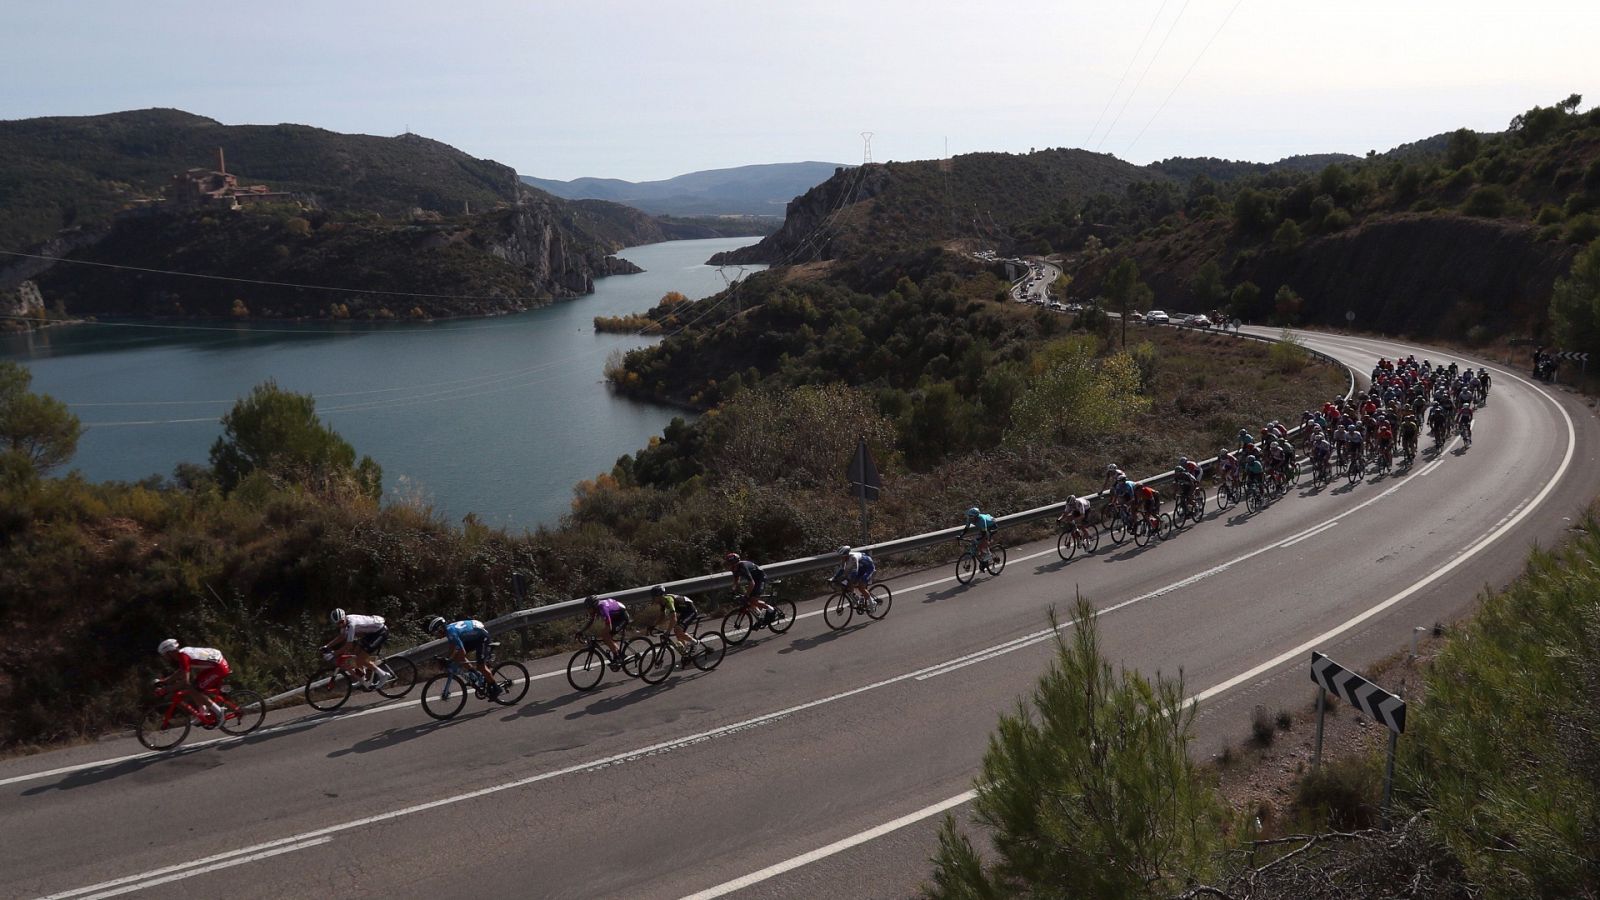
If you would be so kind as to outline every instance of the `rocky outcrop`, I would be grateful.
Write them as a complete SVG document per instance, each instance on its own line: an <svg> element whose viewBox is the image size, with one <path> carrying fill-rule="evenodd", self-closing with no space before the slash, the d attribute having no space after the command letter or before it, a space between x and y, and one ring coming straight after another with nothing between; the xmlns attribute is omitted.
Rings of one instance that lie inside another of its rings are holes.
<svg viewBox="0 0 1600 900"><path fill-rule="evenodd" d="M789 202L783 226L775 233L750 246L716 254L708 262L712 265L732 265L752 263L780 264L803 256L813 259L830 259L834 257L837 232L833 227L839 211L845 207L876 197L891 182L886 166L870 164L863 173L851 167L838 167L833 177Z"/></svg>

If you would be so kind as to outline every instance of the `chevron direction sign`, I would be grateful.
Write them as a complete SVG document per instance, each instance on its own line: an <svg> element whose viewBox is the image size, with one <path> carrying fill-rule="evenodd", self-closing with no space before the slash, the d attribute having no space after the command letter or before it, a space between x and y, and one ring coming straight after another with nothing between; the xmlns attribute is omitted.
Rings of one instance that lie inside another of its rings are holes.
<svg viewBox="0 0 1600 900"><path fill-rule="evenodd" d="M1360 675L1344 668L1322 653L1313 651L1311 666L1311 678L1331 693L1344 698L1349 704L1383 725L1396 734L1404 733L1405 728L1406 705L1403 699L1380 688Z"/></svg>
<svg viewBox="0 0 1600 900"><path fill-rule="evenodd" d="M1570 361L1577 361L1586 363L1590 355L1588 352L1566 351L1558 351L1551 354L1557 358Z"/></svg>

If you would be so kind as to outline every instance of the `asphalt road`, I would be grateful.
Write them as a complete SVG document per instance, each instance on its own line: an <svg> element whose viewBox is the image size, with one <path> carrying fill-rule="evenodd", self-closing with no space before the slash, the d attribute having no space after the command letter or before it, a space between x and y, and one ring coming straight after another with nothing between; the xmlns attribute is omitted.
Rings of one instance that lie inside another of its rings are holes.
<svg viewBox="0 0 1600 900"><path fill-rule="evenodd" d="M1413 626L1451 620L1469 609L1477 591L1515 576L1530 546L1554 544L1600 486L1600 425L1579 400L1493 366L1497 378L1472 448L1425 454L1409 473L1313 490L1304 485L1255 516L1236 508L1150 549L1103 542L1097 555L1064 564L1047 542L1013 548L1005 574L958 587L952 565L893 577L895 605L887 619L830 633L811 602L788 635L756 637L711 673L683 673L654 688L612 675L592 694L572 693L555 658L529 664L536 678L521 706L492 709L475 699L455 722L431 722L413 700L328 714L274 713L261 734L202 744L170 756L145 755L130 737L0 763L0 896L102 897L122 893L242 897L482 894L507 896L675 898L739 884L742 897L906 897L925 877L944 808L959 817L995 717L1030 689L1052 652L1045 614L1080 592L1095 603L1105 651L1120 665L1182 675L1199 704L1197 754L1244 736L1252 706L1296 707L1311 697L1307 666L1313 647L1357 668L1404 647ZM1377 356L1404 352L1393 342L1307 334L1305 342L1367 370Z"/></svg>

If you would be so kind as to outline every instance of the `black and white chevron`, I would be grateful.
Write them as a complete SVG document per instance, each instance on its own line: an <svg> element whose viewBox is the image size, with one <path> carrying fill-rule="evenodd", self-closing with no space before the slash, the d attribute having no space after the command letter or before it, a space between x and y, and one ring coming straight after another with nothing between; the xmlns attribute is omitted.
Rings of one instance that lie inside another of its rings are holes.
<svg viewBox="0 0 1600 900"><path fill-rule="evenodd" d="M1380 688L1360 675L1344 668L1322 653L1313 651L1311 665L1311 679L1330 692L1342 697L1354 707L1397 734L1403 733L1405 728L1406 706L1403 699Z"/></svg>
<svg viewBox="0 0 1600 900"><path fill-rule="evenodd" d="M1566 351L1556 351L1553 355L1558 358L1571 361L1575 361L1586 362L1589 356L1588 352Z"/></svg>

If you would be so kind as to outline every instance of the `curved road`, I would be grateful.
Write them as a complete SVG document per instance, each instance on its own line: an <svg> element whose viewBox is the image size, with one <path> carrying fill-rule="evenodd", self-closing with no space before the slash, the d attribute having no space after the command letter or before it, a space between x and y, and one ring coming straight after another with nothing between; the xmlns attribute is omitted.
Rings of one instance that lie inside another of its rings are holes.
<svg viewBox="0 0 1600 900"><path fill-rule="evenodd" d="M1176 540L1141 550L1104 541L1094 557L1062 563L1048 542L1013 548L1005 575L959 587L949 565L896 577L894 609L886 620L830 633L811 603L788 635L754 638L713 673L681 673L654 689L616 676L585 696L570 691L557 659L536 662L530 694L519 707L490 709L477 700L453 723L429 721L412 700L329 715L274 714L259 735L198 745L168 758L144 754L127 738L0 762L0 896L100 897L125 892L245 897L474 892L515 896L672 898L738 887L744 897L906 896L925 876L944 807L959 817L996 715L1029 690L1051 653L1045 612L1081 591L1099 611L1104 650L1116 661L1145 671L1184 672L1189 692L1201 701L1196 752L1207 754L1245 735L1252 706L1297 707L1310 698L1305 667L1312 647L1359 668L1404 646L1412 628L1462 615L1480 589L1513 578L1532 544L1552 545L1600 487L1600 426L1583 402L1492 366L1497 377L1472 450L1425 453L1411 473L1315 490L1304 485L1259 514L1215 514ZM1305 342L1368 371L1376 357L1406 352L1396 342L1307 333Z"/></svg>

